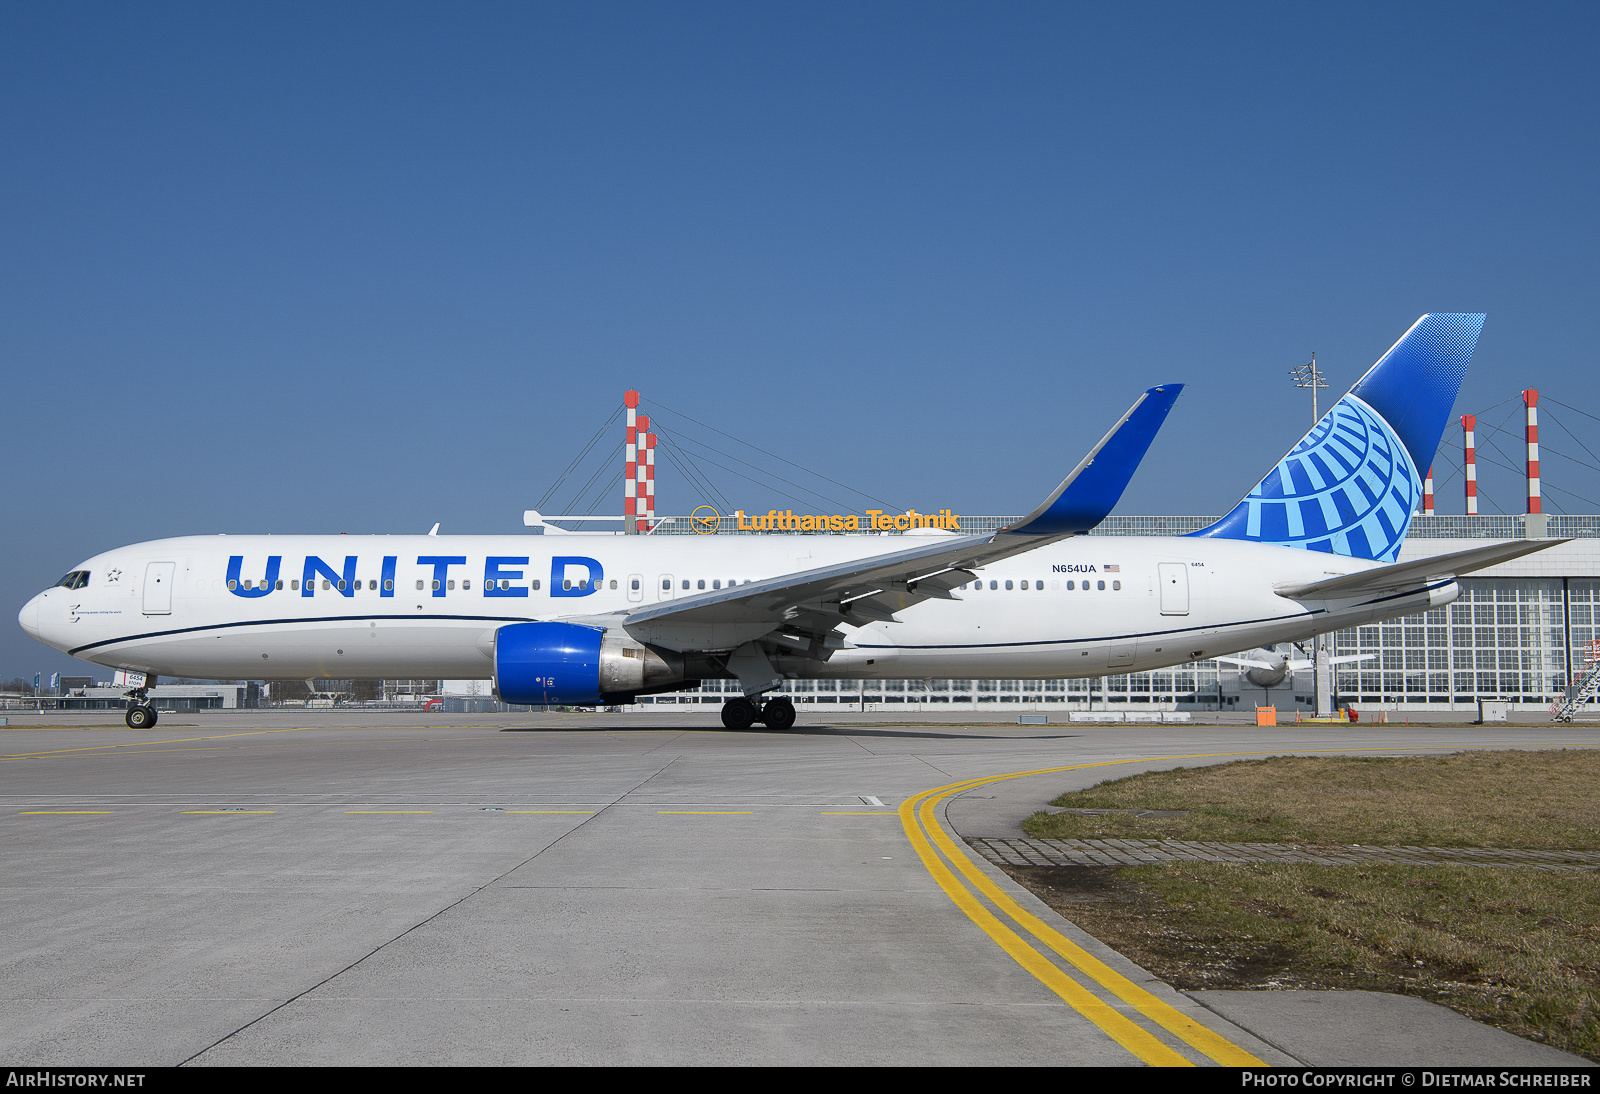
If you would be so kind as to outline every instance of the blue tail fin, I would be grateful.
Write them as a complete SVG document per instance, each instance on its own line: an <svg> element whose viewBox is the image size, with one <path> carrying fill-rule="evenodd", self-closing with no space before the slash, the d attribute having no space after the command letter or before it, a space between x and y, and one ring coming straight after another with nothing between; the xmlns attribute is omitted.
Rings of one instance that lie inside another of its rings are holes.
<svg viewBox="0 0 1600 1094"><path fill-rule="evenodd" d="M1395 344L1232 511L1215 524L1191 535L1256 541L1379 561L1394 562L1422 495L1420 470L1431 464L1481 332L1484 314L1425 314Z"/></svg>

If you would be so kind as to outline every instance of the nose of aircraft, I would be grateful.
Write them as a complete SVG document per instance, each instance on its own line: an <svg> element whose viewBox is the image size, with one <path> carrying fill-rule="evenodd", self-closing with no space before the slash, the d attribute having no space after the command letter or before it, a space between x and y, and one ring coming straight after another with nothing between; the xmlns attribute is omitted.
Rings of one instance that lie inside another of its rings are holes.
<svg viewBox="0 0 1600 1094"><path fill-rule="evenodd" d="M19 613L18 620L21 627L31 638L40 639L39 624L39 606L43 594L37 594L24 605Z"/></svg>

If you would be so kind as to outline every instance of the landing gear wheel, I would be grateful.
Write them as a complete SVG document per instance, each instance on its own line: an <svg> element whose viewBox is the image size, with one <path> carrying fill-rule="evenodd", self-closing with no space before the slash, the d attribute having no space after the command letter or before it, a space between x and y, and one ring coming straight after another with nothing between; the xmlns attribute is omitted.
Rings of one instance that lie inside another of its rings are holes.
<svg viewBox="0 0 1600 1094"><path fill-rule="evenodd" d="M726 702L721 711L721 720L726 729L737 731L749 730L758 717L756 707L748 700L743 698Z"/></svg>
<svg viewBox="0 0 1600 1094"><path fill-rule="evenodd" d="M791 700L785 697L780 697L767 702L762 709L761 718L768 727L775 730L787 730L793 727L796 719L796 710Z"/></svg>
<svg viewBox="0 0 1600 1094"><path fill-rule="evenodd" d="M128 727L134 729L145 729L154 727L158 720L156 711L152 706L142 705L135 705L127 708L125 716L125 721Z"/></svg>

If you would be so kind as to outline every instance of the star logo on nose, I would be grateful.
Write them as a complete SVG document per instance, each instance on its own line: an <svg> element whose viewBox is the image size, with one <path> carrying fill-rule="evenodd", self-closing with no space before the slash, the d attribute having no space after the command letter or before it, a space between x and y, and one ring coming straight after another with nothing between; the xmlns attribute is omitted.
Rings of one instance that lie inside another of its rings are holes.
<svg viewBox="0 0 1600 1094"><path fill-rule="evenodd" d="M117 568L113 568L107 572L106 577L107 584L113 584L117 582L122 574L121 570Z"/></svg>

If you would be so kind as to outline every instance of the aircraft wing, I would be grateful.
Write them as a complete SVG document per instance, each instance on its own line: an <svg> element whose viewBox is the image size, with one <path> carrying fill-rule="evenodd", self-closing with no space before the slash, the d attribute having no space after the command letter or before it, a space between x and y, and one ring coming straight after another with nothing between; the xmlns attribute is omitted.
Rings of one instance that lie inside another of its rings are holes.
<svg viewBox="0 0 1600 1094"><path fill-rule="evenodd" d="M1275 588L1276 594L1291 599L1343 599L1427 585L1485 568L1553 546L1566 540L1524 540L1503 542L1408 562L1396 563L1312 582L1285 585Z"/></svg>
<svg viewBox="0 0 1600 1094"><path fill-rule="evenodd" d="M1040 506L1018 523L992 535L945 537L919 541L895 538L897 550L637 609L622 618L630 633L678 649L728 649L784 626L820 651L829 632L840 625L860 626L874 621L896 622L895 613L930 598L957 599L950 591L974 579L974 569L1091 530L1114 507L1183 387L1171 383L1147 390Z"/></svg>

